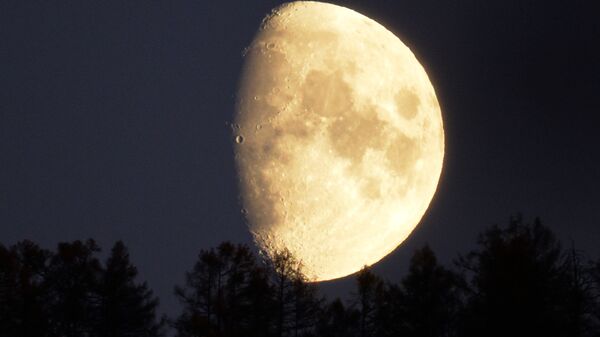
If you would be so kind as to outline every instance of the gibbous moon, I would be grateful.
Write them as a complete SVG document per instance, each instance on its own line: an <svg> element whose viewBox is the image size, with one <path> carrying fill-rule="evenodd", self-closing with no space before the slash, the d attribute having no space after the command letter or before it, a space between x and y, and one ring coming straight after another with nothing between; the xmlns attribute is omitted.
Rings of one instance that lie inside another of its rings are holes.
<svg viewBox="0 0 600 337"><path fill-rule="evenodd" d="M293 2L280 6L264 19L252 43L244 52L244 64L237 100L233 139L243 206L252 233L258 246L269 255L287 249L302 263L303 273L312 281L330 280L351 274L382 259L406 239L422 218L435 192L443 165L444 136L441 112L433 87L425 71L409 48L386 28L369 18L347 8L319 2Z"/></svg>

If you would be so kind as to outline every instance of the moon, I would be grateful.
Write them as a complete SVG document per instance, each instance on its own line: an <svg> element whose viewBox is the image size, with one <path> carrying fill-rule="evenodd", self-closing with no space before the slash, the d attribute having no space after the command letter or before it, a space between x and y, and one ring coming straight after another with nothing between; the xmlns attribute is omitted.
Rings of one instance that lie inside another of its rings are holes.
<svg viewBox="0 0 600 337"><path fill-rule="evenodd" d="M433 87L423 67L405 44L391 32L373 20L350 9L326 3L302 1L285 4L275 9L263 21L251 44L244 52L244 64L240 79L233 128L234 150L244 214L258 247L269 256L287 249L302 265L302 271L311 281L322 281L343 277L379 261L402 243L419 223L436 191L443 164L444 150L444 134L441 110Z"/></svg>

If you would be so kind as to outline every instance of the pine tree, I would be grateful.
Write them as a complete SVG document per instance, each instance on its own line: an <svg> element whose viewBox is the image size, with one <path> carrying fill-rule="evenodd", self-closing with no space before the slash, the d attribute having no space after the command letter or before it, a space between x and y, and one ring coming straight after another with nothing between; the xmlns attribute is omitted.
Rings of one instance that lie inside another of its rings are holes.
<svg viewBox="0 0 600 337"><path fill-rule="evenodd" d="M406 336L433 337L454 336L456 328L456 316L461 308L462 290L464 286L462 277L438 264L434 253L427 245L416 251L411 260L408 274L402 279L401 310L398 317L402 324L402 330L400 334Z"/></svg>
<svg viewBox="0 0 600 337"><path fill-rule="evenodd" d="M315 284L309 283L304 277L300 277L294 281L292 289L293 310L292 315L292 336L296 337L310 335L315 329L324 299L318 298L318 290Z"/></svg>
<svg viewBox="0 0 600 337"><path fill-rule="evenodd" d="M359 321L359 337L365 337L374 336L378 328L376 322L379 315L378 311L384 297L385 291L385 283L366 266L356 275L357 292L354 296L354 304L360 314Z"/></svg>
<svg viewBox="0 0 600 337"><path fill-rule="evenodd" d="M186 283L184 287L175 287L175 294L184 305L184 312L175 320L174 325L179 336L210 336L214 335L231 336L246 336L252 333L250 326L260 328L255 318L259 310L266 310L265 305L259 302L264 300L258 296L271 294L264 272L256 265L254 257L247 246L241 245L235 245L225 242L215 249L201 251L193 271L186 273Z"/></svg>
<svg viewBox="0 0 600 337"><path fill-rule="evenodd" d="M101 264L94 255L101 250L96 243L91 239L85 242L77 241L70 243L60 243L56 252L51 258L47 276L45 280L48 288L46 302L49 307L51 324L50 329L51 336L64 337L73 337L90 336L93 332L93 313L97 298L95 292L96 285L101 272Z"/></svg>
<svg viewBox="0 0 600 337"><path fill-rule="evenodd" d="M302 265L301 261L297 260L289 250L283 250L274 254L269 261L269 268L271 276L271 283L274 289L273 294L274 310L276 314L274 318L274 328L275 336L281 337L286 336L291 336L295 337L309 335L315 330L316 323L322 300L317 297L317 290L314 284L309 283L302 271Z"/></svg>
<svg viewBox="0 0 600 337"><path fill-rule="evenodd" d="M461 334L469 336L551 336L572 336L569 326L569 318L566 314L568 305L567 301L568 283L564 282L563 253L559 243L550 230L537 219L531 224L524 223L521 216L510 218L509 225L505 228L494 226L481 235L479 241L479 249L474 250L457 262L471 279L471 293L466 310L463 315Z"/></svg>
<svg viewBox="0 0 600 337"><path fill-rule="evenodd" d="M22 241L8 249L0 245L0 336L5 337L40 337L47 336L49 325L48 312L44 295L46 291L44 280L47 270L48 259L50 255L48 251L41 249L35 244L29 241Z"/></svg>
<svg viewBox="0 0 600 337"><path fill-rule="evenodd" d="M97 306L94 311L94 336L101 337L152 337L161 335L162 324L156 320L156 311L158 304L158 299L153 294L145 282L141 283L136 282L138 271L130 262L128 251L123 242L118 241L114 246L98 281L96 290L97 294Z"/></svg>
<svg viewBox="0 0 600 337"><path fill-rule="evenodd" d="M324 307L320 314L320 317L317 323L316 335L320 337L354 337L358 336L359 330L360 313L356 310L352 308L347 308L339 298L324 306Z"/></svg>

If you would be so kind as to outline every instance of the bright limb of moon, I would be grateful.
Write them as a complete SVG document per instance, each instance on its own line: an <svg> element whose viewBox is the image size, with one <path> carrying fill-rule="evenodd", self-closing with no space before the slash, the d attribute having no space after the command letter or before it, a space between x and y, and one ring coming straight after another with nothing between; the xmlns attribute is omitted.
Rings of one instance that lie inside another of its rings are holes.
<svg viewBox="0 0 600 337"><path fill-rule="evenodd" d="M292 2L275 9L263 22L251 45L247 48L237 101L234 131L235 150L242 200L251 231L259 247L268 254L287 249L302 263L304 274L314 281L334 279L354 273L365 265L372 265L391 252L406 239L422 218L435 192L442 169L444 152L444 136L441 112L433 87L424 69L406 45L380 24L350 9L320 2Z"/></svg>

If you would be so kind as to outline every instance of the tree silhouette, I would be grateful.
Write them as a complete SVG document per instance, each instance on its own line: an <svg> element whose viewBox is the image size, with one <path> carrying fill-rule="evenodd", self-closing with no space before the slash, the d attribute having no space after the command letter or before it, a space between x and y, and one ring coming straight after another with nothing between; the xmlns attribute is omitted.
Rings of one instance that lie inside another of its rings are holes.
<svg viewBox="0 0 600 337"><path fill-rule="evenodd" d="M565 253L562 271L563 287L560 287L563 291L562 295L566 305L565 310L566 318L565 323L566 329L572 337L585 336L593 336L592 332L600 327L594 316L594 313L597 302L594 297L594 288L593 269L586 260L585 254L581 251L575 250L574 245L571 249Z"/></svg>
<svg viewBox="0 0 600 337"><path fill-rule="evenodd" d="M360 314L357 310L350 308L346 308L339 298L324 306L324 308L317 323L316 335L322 337L354 337L358 336L359 327L358 323L360 319Z"/></svg>
<svg viewBox="0 0 600 337"><path fill-rule="evenodd" d="M378 296L377 307L375 318L375 326L374 335L378 337L394 337L405 333L406 318L404 314L405 310L404 299L404 292L400 284L387 283L382 294Z"/></svg>
<svg viewBox="0 0 600 337"><path fill-rule="evenodd" d="M310 284L302 272L302 264L287 250L283 250L275 253L269 261L271 280L274 291L273 291L276 316L275 323L275 335L279 337L288 336L293 336L295 337L308 335L312 333L316 325L318 312L319 312L322 299L317 298L317 290L314 284Z"/></svg>
<svg viewBox="0 0 600 337"><path fill-rule="evenodd" d="M588 267L586 268L586 272L589 277L588 289L586 300L587 298L589 306L586 312L586 335L589 336L600 337L600 259L589 263Z"/></svg>
<svg viewBox="0 0 600 337"><path fill-rule="evenodd" d="M318 288L313 284L307 282L303 277L295 280L292 290L293 296L293 314L292 335L295 337L312 335L318 320L318 317L321 311L321 307L324 300L318 297Z"/></svg>
<svg viewBox="0 0 600 337"><path fill-rule="evenodd" d="M273 335L273 331L272 327L274 319L274 315L273 288L269 282L269 276L266 268L259 266L255 266L249 276L249 280L247 286L242 288L243 296L247 299L247 303L243 308L240 321L244 322L245 332L245 336L252 337L267 337Z"/></svg>
<svg viewBox="0 0 600 337"><path fill-rule="evenodd" d="M184 306L181 314L170 322L178 337L405 337L538 336L600 337L600 260L592 261L574 246L565 251L551 231L538 220L526 223L519 216L511 217L507 227L494 226L481 233L477 247L456 260L454 270L439 264L433 251L427 245L415 251L406 274L398 283L385 282L366 266L356 274L354 291L346 304L339 299L328 302L319 296L317 285L308 281L302 272L302 263L286 250L275 253L268 259L258 261L248 246L224 242L215 248L201 251L183 286L175 286L175 294ZM158 321L156 314L158 300L144 281L138 281L138 273L123 242L116 242L103 264L98 259L100 248L93 240L59 243L55 251L44 250L30 241L23 241L9 247L0 245L0 337L157 337L162 335L165 319Z"/></svg>
<svg viewBox="0 0 600 337"><path fill-rule="evenodd" d="M379 329L379 325L378 325L380 314L379 310L385 297L385 285L383 281L371 271L371 269L365 266L362 270L357 273L356 279L357 291L354 297L354 304L359 313L359 337L375 336Z"/></svg>
<svg viewBox="0 0 600 337"><path fill-rule="evenodd" d="M242 336L250 333L249 327L260 328L254 316L253 310L266 310L265 305L270 307L270 303L261 303L256 307L257 302L262 300L260 296L269 295L270 291L264 271L257 267L254 256L246 245L234 245L226 241L216 249L202 250L192 272L186 274L186 287L175 287L175 293L184 306L184 311L176 320L174 324L179 336Z"/></svg>
<svg viewBox="0 0 600 337"><path fill-rule="evenodd" d="M187 273L185 287L175 287L175 293L184 306L184 310L175 320L173 324L179 336L308 336L313 332L318 316L321 300L317 298L317 291L314 285L307 282L300 271L300 263L287 251L275 254L265 267L257 264L253 255L247 246L235 245L225 242L215 249L201 251L193 271Z"/></svg>
<svg viewBox="0 0 600 337"><path fill-rule="evenodd" d="M103 337L123 337L136 336L143 337L160 336L162 325L156 318L156 310L158 306L158 300L148 288L146 283L136 283L136 278L138 274L137 268L130 263L128 251L123 242L119 241L113 247L110 255L100 276L96 287L97 295L97 307L95 311L94 323L95 331L94 336Z"/></svg>
<svg viewBox="0 0 600 337"><path fill-rule="evenodd" d="M26 337L38 337L47 336L49 328L48 311L45 302L46 285L44 281L47 271L47 267L50 252L39 248L36 244L29 241L22 241L9 248L0 245L0 336L5 337L21 336Z"/></svg>
<svg viewBox="0 0 600 337"><path fill-rule="evenodd" d="M568 328L568 306L564 296L570 292L564 281L562 254L561 247L550 230L541 224L538 218L531 224L523 223L522 217L511 217L508 227L504 229L495 226L480 235L479 244L480 248L459 259L458 263L464 271L471 275L471 294L467 309L463 314L461 333L468 336L570 336L572 332Z"/></svg>
<svg viewBox="0 0 600 337"><path fill-rule="evenodd" d="M257 265L254 257L248 246L227 244L219 246L219 254L223 261L222 277L226 278L223 288L218 293L218 299L221 304L219 308L220 317L218 321L226 335L231 336L249 336L253 334L253 328L260 328L260 323L256 321L256 316L262 312L270 310L270 304L256 295L268 296L270 291L264 269Z"/></svg>
<svg viewBox="0 0 600 337"><path fill-rule="evenodd" d="M397 315L402 323L400 334L404 336L434 337L443 336L453 336L455 329L455 318L461 308L462 291L465 285L460 276L438 264L434 252L427 245L415 252L411 260L408 274L402 280L401 302L400 300L401 309Z"/></svg>
<svg viewBox="0 0 600 337"><path fill-rule="evenodd" d="M270 262L271 277L274 288L274 300L276 316L275 325L276 336L279 337L286 335L290 327L289 316L291 315L294 298L293 289L295 281L300 277L300 266L288 250L275 253Z"/></svg>
<svg viewBox="0 0 600 337"><path fill-rule="evenodd" d="M94 255L101 250L92 239L85 242L77 241L70 243L60 243L56 252L51 258L46 279L48 290L48 298L47 303L50 307L51 336L71 337L88 336L93 333L94 325L94 313L98 298L95 290L101 271L101 264Z"/></svg>
<svg viewBox="0 0 600 337"><path fill-rule="evenodd" d="M145 284L137 284L133 281L137 274L135 267L129 261L127 250L122 242L117 242L104 268L95 255L101 250L93 240L59 243L56 253L41 249L30 241L20 242L9 248L0 245L0 336L21 337L59 337L78 336L101 337L152 337L159 336L159 324L155 322L155 311L158 303Z"/></svg>
<svg viewBox="0 0 600 337"><path fill-rule="evenodd" d="M360 336L374 336L378 337L397 336L421 336L426 337L454 335L456 318L461 308L462 289L465 285L459 275L439 265L433 252L429 247L425 246L421 249L417 250L411 260L408 274L402 279L401 284L385 283L368 268L363 268L356 276L357 291L354 297L353 305L357 311L357 320L356 333ZM329 335L330 330L325 329Z"/></svg>

